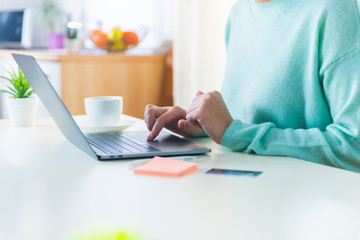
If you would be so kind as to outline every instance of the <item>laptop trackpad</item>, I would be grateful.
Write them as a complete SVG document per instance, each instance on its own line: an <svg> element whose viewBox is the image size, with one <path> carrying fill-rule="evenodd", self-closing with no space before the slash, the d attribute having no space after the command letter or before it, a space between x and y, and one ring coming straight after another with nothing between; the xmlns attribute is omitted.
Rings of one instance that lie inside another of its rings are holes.
<svg viewBox="0 0 360 240"><path fill-rule="evenodd" d="M147 141L148 144L153 147L162 150L166 149L167 150L180 150L178 149L185 150L189 150L198 149L199 145L191 141L168 133L160 133L155 140L151 141ZM148 131L129 131L126 133L137 139L145 142L149 133Z"/></svg>

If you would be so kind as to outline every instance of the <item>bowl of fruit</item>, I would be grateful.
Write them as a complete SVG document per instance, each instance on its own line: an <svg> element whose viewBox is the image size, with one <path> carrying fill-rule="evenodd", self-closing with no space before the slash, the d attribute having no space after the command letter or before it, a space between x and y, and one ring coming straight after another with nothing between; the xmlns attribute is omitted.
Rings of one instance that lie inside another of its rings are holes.
<svg viewBox="0 0 360 240"><path fill-rule="evenodd" d="M145 36L147 32L145 28L141 28L136 31L124 31L118 27L114 27L109 31L104 31L100 28L92 30L90 33L90 38L93 43L98 47L105 50L112 52L123 51L136 47L142 40Z"/></svg>

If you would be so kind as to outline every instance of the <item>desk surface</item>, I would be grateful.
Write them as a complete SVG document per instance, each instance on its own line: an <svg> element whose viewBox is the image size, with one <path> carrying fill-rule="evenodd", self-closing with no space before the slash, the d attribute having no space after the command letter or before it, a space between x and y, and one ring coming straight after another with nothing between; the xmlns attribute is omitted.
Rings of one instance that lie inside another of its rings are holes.
<svg viewBox="0 0 360 240"><path fill-rule="evenodd" d="M7 120L0 120L0 239L45 239L69 239L99 230L110 230L126 228L137 232L141 239L171 240L212 239L279 240L360 239L360 174L333 168L291 158L277 157L266 157L230 152L226 149L213 143L208 139L198 139L197 141L212 148L213 152L193 160L198 163L198 171L179 178L135 175L129 169L129 161L99 162L89 157L66 140L50 119L38 119L36 126L29 128L9 128ZM264 173L256 178L213 175L207 175L203 173L213 167L247 170L260 170ZM133 129L142 129L146 126L140 120Z"/></svg>

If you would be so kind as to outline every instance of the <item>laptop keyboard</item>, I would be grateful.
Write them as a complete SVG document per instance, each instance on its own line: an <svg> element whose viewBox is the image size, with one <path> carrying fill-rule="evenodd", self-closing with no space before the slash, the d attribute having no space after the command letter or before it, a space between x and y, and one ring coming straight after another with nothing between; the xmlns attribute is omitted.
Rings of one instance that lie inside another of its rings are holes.
<svg viewBox="0 0 360 240"><path fill-rule="evenodd" d="M143 153L159 151L159 150L149 145L145 142L140 141L125 133L121 132L122 133L98 133L86 134L86 137L90 144L91 144L103 152L107 154L120 154L139 153Z"/></svg>

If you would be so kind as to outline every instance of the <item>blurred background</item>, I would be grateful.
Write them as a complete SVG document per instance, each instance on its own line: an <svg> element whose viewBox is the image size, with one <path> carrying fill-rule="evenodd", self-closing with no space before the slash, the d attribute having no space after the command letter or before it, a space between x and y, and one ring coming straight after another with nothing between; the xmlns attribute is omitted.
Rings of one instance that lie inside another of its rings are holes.
<svg viewBox="0 0 360 240"><path fill-rule="evenodd" d="M158 98L166 97L168 101L153 101L149 103L163 105L176 104L185 108L189 105L197 90L208 91L219 90L224 72L225 58L224 30L228 14L235 0L119 0L65 0L61 1L53 0L0 0L0 21L4 21L4 14L24 10L21 45L6 44L6 39L0 40L0 48L6 50L0 56L0 64L5 67L9 60L13 64L8 51L19 48L26 51L44 52L58 54L60 59L64 59L69 52L65 42L63 47L50 47L48 42L49 36L52 32L67 34L66 26L71 22L81 23L76 38L81 41L81 49L77 54L84 55L94 54L103 55L109 54L95 45L90 39L91 31L100 28L106 33L114 27L130 30L146 29L146 36L136 48L129 50L125 54L145 55L161 53L165 54L165 65L167 80L163 81L161 89ZM40 58L40 62L47 75L52 76L52 83L61 96L65 98L63 78L67 74L63 68L62 60L48 61ZM0 118L7 118L6 107L3 100L0 104ZM38 116L47 116L46 110L42 109ZM72 114L81 114L84 112L73 110ZM78 97L76 101L81 101ZM141 117L138 112L137 117Z"/></svg>
<svg viewBox="0 0 360 240"><path fill-rule="evenodd" d="M0 75L7 75L2 67L8 65L9 60L13 66L9 51L19 48L33 53L37 56L43 68L58 92L66 103L72 114L84 114L84 110L80 107L85 96L117 94L127 96L128 100L133 102L137 100L134 96L144 96L137 105L130 105L126 108L138 110L124 112L141 118L145 103L160 105L179 105L185 108L189 105L197 90L208 91L220 89L224 73L226 56L224 38L225 24L231 8L237 0L100 0L0 0ZM95 44L91 34L94 29L101 29L108 34L114 27L118 27L122 30L129 30L137 32L141 41L137 46L131 49L114 53L105 50ZM102 91L89 91L76 95L84 75L95 75L99 78L87 82L100 90L102 85ZM17 11L24 11L22 22L20 30L16 30L8 24L6 14L13 14ZM82 69L78 62L87 59L91 65L100 60L109 67L105 75L100 70L105 67L98 65L92 69L88 68L79 73L73 69ZM58 47L49 46L49 37L53 32L68 35L64 42L64 46ZM122 85L137 81L136 89L130 88L110 92L111 88L116 89L116 84ZM5 96L0 96L0 118L7 118L6 107L2 100ZM10 32L17 32L22 36L14 42L3 38L10 37ZM137 64L137 68L131 65L131 55L143 56ZM69 35L69 22L75 22L73 28L77 31L77 35ZM109 64L108 60L118 55L118 64ZM99 56L92 63L89 59L92 55ZM119 74L120 67L123 75L116 78L110 76ZM46 116L46 110L41 110L38 116ZM134 71L140 73L136 75L126 74ZM74 53L80 55L76 60L72 55ZM141 64L147 64L147 68L140 68ZM149 85L154 87L149 94ZM47 55L38 56L38 53L46 53ZM149 84L144 84L141 79Z"/></svg>

